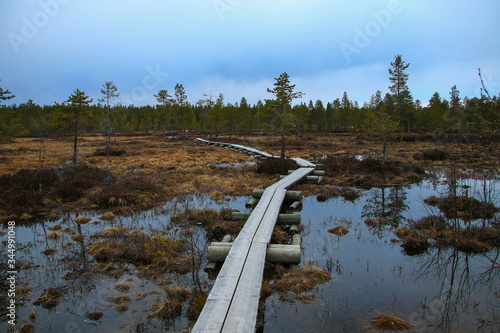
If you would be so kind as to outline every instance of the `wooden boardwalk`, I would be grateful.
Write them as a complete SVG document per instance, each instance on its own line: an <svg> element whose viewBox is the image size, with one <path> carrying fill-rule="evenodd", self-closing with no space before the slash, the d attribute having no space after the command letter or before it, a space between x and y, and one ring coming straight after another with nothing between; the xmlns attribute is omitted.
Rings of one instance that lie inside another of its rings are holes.
<svg viewBox="0 0 500 333"><path fill-rule="evenodd" d="M267 247L269 243L287 188L291 186L316 169L314 164L299 158L294 158L301 167L289 175L267 188L233 244L229 253L219 273L202 311L191 332L226 332L235 333L254 332L255 328ZM196 140L210 144L236 150L257 157L275 157L269 154L245 146L213 142L201 139Z"/></svg>

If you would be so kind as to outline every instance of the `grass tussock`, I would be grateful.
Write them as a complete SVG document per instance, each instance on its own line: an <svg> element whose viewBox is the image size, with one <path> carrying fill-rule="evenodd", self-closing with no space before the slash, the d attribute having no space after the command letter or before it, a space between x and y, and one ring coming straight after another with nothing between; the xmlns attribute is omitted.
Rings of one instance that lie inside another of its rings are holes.
<svg viewBox="0 0 500 333"><path fill-rule="evenodd" d="M84 235L80 234L74 234L76 235L72 235L71 238L73 240L77 242L81 242L85 237Z"/></svg>
<svg viewBox="0 0 500 333"><path fill-rule="evenodd" d="M177 223L184 223L188 222L198 224L208 224L216 222L219 218L219 213L212 209L187 209L185 212L174 214L171 217L172 222Z"/></svg>
<svg viewBox="0 0 500 333"><path fill-rule="evenodd" d="M311 291L317 285L333 279L330 274L316 265L308 264L302 267L294 267L280 276L273 284L273 289L280 291L291 291L297 294L304 292Z"/></svg>
<svg viewBox="0 0 500 333"><path fill-rule="evenodd" d="M192 299L190 303L189 302L188 313L188 319L192 320L192 321L196 320L199 316L206 302L208 295L209 294L199 294L199 295Z"/></svg>
<svg viewBox="0 0 500 333"><path fill-rule="evenodd" d="M187 300L188 300L191 295L190 291L181 287L178 286L173 288L165 290L167 294L169 299L179 301L177 302L183 303Z"/></svg>
<svg viewBox="0 0 500 333"><path fill-rule="evenodd" d="M360 196L360 191L348 187L326 186L321 189L320 193L316 197L319 202L323 202L331 198L335 198L340 197L344 198L344 200L351 202L355 202Z"/></svg>
<svg viewBox="0 0 500 333"><path fill-rule="evenodd" d="M32 289L31 287L21 287L16 290L16 295L21 296L21 297L24 296L29 295L31 293Z"/></svg>
<svg viewBox="0 0 500 333"><path fill-rule="evenodd" d="M46 238L50 240L56 240L60 238L61 236L61 234L60 233L56 231L53 231L48 234L47 234Z"/></svg>
<svg viewBox="0 0 500 333"><path fill-rule="evenodd" d="M168 299L164 298L159 298L156 303L152 306L151 311L150 317L156 318L164 320L172 320L178 318L182 313L182 303L177 300Z"/></svg>
<svg viewBox="0 0 500 333"><path fill-rule="evenodd" d="M458 218L466 220L489 219L493 218L496 213L500 211L500 209L491 203L482 202L474 198L466 196L449 196L440 198L433 196L424 200L425 203L432 206L438 207L441 212L444 213L445 217L449 219Z"/></svg>
<svg viewBox="0 0 500 333"><path fill-rule="evenodd" d="M41 305L43 308L50 309L58 305L60 302L61 293L57 290L56 289L48 288L42 294L33 304L36 305Z"/></svg>
<svg viewBox="0 0 500 333"><path fill-rule="evenodd" d="M62 229L63 228L59 225L53 225L49 227L48 226L48 230L53 231L58 231Z"/></svg>
<svg viewBox="0 0 500 333"><path fill-rule="evenodd" d="M130 284L126 282L121 282L123 283L118 284L113 288L116 290L122 292L126 292L130 290L131 289L131 285Z"/></svg>
<svg viewBox="0 0 500 333"><path fill-rule="evenodd" d="M54 248L47 248L40 252L45 255L50 256L56 253L58 251Z"/></svg>
<svg viewBox="0 0 500 333"><path fill-rule="evenodd" d="M284 175L288 174L288 170L294 170L299 167L297 163L293 160L289 159L285 159L283 160L279 158L268 158L268 159L261 161L257 164L257 172L266 174L273 175L279 174Z"/></svg>
<svg viewBox="0 0 500 333"><path fill-rule="evenodd" d="M346 228L342 226L339 226L332 228L328 230L328 232L334 234L338 236L343 236L348 234L349 232L350 231Z"/></svg>
<svg viewBox="0 0 500 333"><path fill-rule="evenodd" d="M99 217L98 218L98 219L106 221L110 221L114 219L115 218L115 214L112 213L114 212L107 212L105 213Z"/></svg>
<svg viewBox="0 0 500 333"><path fill-rule="evenodd" d="M87 310L86 315L86 317L91 320L97 321L101 319L103 317L103 313L101 312L88 312Z"/></svg>
<svg viewBox="0 0 500 333"><path fill-rule="evenodd" d="M91 220L91 218L86 217L82 216L78 216L74 218L73 221L74 222L77 224L83 225L89 223Z"/></svg>
<svg viewBox="0 0 500 333"><path fill-rule="evenodd" d="M122 267L117 267L111 263L98 263L92 267L92 271L96 273L103 274L114 278L118 278L124 273L125 269Z"/></svg>
<svg viewBox="0 0 500 333"><path fill-rule="evenodd" d="M118 304L115 306L115 310L120 313L125 312L129 309L128 305L126 304Z"/></svg>
<svg viewBox="0 0 500 333"><path fill-rule="evenodd" d="M140 230L136 230L130 231L121 225L116 227L110 227L94 234L90 237L95 241L89 245L89 249L88 253L94 257L99 263L106 263L117 262L133 264L139 269L141 276L154 279L168 272L183 274L191 271L193 259L191 255L187 253L188 245L188 241L183 239L175 239L171 237L167 231L159 235L148 235L144 232Z"/></svg>
<svg viewBox="0 0 500 333"><path fill-rule="evenodd" d="M22 333L32 333L36 332L36 327L32 324L24 324L21 328L19 332Z"/></svg>
<svg viewBox="0 0 500 333"><path fill-rule="evenodd" d="M383 331L398 331L409 330L414 327L412 325L397 317L388 315L380 315L370 321L371 325L376 328Z"/></svg>
<svg viewBox="0 0 500 333"><path fill-rule="evenodd" d="M128 236L128 232L129 232L127 228L121 225L114 227L109 227L92 235L91 237L94 238L101 238L112 239L125 238Z"/></svg>
<svg viewBox="0 0 500 333"><path fill-rule="evenodd" d="M127 296L121 295L122 296L113 297L109 297L108 300L116 304L126 304L130 302L131 302L131 298Z"/></svg>
<svg viewBox="0 0 500 333"><path fill-rule="evenodd" d="M68 227L65 227L61 229L61 233L62 232L66 234L71 234L71 235L75 234L76 231L72 228Z"/></svg>
<svg viewBox="0 0 500 333"><path fill-rule="evenodd" d="M8 209L19 216L24 213L31 216L47 214L54 210L57 210L61 203L83 209L99 207L100 208L117 207L117 210L133 210L150 208L166 197L166 193L160 185L151 177L138 173L130 174L119 181L105 169L82 164L77 166L76 173L71 166L59 167L52 167L41 169L23 169L13 173L0 176L0 209ZM29 211L23 211L29 206Z"/></svg>
<svg viewBox="0 0 500 333"><path fill-rule="evenodd" d="M493 247L500 247L500 233L498 229L493 227L478 227L474 226L467 228L456 230L441 216L428 216L415 221L410 220L410 224L406 227L399 228L394 232L402 241L401 245L409 254L419 254L424 252L430 247L442 248L449 247L455 248L462 252L473 253L483 253L488 251Z"/></svg>
<svg viewBox="0 0 500 333"><path fill-rule="evenodd" d="M335 179L335 183L345 187L350 187L355 186L365 188L370 188L377 185L389 183L405 183L409 184L421 181L425 176L425 170L418 165L405 161L394 160L388 161L383 165L381 159L369 158L360 159L353 156L329 156L321 161L324 166L326 175Z"/></svg>

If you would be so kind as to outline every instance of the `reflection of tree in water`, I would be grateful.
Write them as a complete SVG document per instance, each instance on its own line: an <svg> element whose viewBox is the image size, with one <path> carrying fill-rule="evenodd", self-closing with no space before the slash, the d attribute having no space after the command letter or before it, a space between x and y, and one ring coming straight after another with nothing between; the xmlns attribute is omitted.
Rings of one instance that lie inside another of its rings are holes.
<svg viewBox="0 0 500 333"><path fill-rule="evenodd" d="M383 186L374 190L372 195L364 206L362 212L362 217L367 218L371 218L379 221L378 225L390 225L394 227L398 226L400 222L404 220L403 213L410 207L406 204L407 196L407 192L405 186L395 186L389 187Z"/></svg>
<svg viewBox="0 0 500 333"><path fill-rule="evenodd" d="M500 305L500 301L498 293L498 279L500 275L499 263L500 253L499 249L477 257L470 254L461 252L454 249L438 249L432 256L421 256L418 280L428 281L433 279L440 282L438 295L429 303L422 303L424 311L420 319L416 312L410 320L418 326L434 325L438 330L448 332L461 328L464 324L471 329L474 325L469 315L473 315L477 322L477 330L493 331L500 323L499 319L495 315ZM484 294L486 299L480 299ZM482 263L480 267L475 265ZM467 326L471 322L471 327Z"/></svg>

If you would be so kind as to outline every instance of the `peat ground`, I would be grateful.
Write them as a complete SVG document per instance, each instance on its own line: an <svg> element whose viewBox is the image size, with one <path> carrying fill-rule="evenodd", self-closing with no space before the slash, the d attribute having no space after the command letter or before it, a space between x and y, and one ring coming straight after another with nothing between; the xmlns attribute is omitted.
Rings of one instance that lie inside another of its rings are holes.
<svg viewBox="0 0 500 333"><path fill-rule="evenodd" d="M112 211L117 214L129 214L159 205L172 198L188 194L206 194L217 200L226 196L249 195L253 189L266 187L276 181L278 172L284 172L288 165L280 167L279 161L255 164L253 158L225 149L215 148L196 141L194 135L188 138L160 133L129 133L114 135L107 165L104 136L88 135L80 138L78 149L78 166L75 171L71 165L73 144L70 137L28 138L17 138L0 146L0 215L2 221L16 219L27 220L41 216L55 217L63 213L86 211ZM323 184L364 188L390 184L410 184L420 181L434 169L454 167L458 176L471 177L471 172L481 170L498 170L500 163L500 141L498 136L463 135L434 137L427 134L405 134L390 144L385 165L381 164L381 144L358 133L339 133L307 132L297 140L290 137L287 141L286 152L289 157L299 157L323 164L326 174ZM281 154L279 137L265 134L247 135L245 140L239 136L220 135L216 140L250 146L277 155ZM320 194L321 187L305 184L298 187L307 194ZM208 135L199 133L202 138Z"/></svg>

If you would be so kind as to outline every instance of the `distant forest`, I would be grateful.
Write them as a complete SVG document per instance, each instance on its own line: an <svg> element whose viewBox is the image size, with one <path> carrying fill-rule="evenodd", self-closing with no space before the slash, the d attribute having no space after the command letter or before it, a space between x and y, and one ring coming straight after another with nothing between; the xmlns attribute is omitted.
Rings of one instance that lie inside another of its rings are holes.
<svg viewBox="0 0 500 333"><path fill-rule="evenodd" d="M418 100L414 100L407 85L408 74L403 71L410 65L403 62L400 55L396 57L389 70L390 92L383 96L380 90L361 106L356 102L350 100L347 93L325 105L321 100L305 102L291 106L291 99L286 112L286 122L283 121L283 110L280 115L276 113L276 103L271 98L249 106L244 96L239 103L231 104L225 103L223 94L206 96L194 104L188 103L184 85L177 84L172 97L167 90L160 90L155 96L159 104L152 106L127 106L114 103L119 94L118 88L111 82L106 82L101 90L102 96L96 103L78 89L67 101L59 104L41 106L31 101L18 105L0 105L0 137L61 135L71 133L77 129L79 133L97 133L147 131L162 131L166 132L200 130L215 133L228 133L254 131L274 131L285 122L287 131L363 131L368 122L381 115L388 116L397 124L400 131L423 131L427 132L456 130L495 133L500 123L500 100L497 96L491 97L487 92L480 98L461 98L456 86L451 87L450 96L441 96L436 91L426 107ZM14 96L12 92L0 89L0 102L8 100Z"/></svg>
<svg viewBox="0 0 500 333"><path fill-rule="evenodd" d="M388 94L382 98L379 92L361 106L350 100L345 92L342 98L324 105L321 101L302 103L291 108L293 119L293 127L303 130L324 131L360 131L368 112L382 108L398 122L403 130L432 131L439 129L446 131L456 128L467 131L471 130L491 133L498 128L500 111L500 102L498 98L464 98L458 107L452 108L449 101L435 93L430 100L428 106L422 107L418 100L402 114L397 114L392 96ZM222 98L218 98L212 103L200 103L184 105L129 106L115 105L110 108L110 124L113 132L155 131L202 130L216 132L241 132L253 130L273 130L273 113L269 104L261 101L254 105L248 105L244 97L236 104L224 104ZM2 106L0 114L0 136L4 137L49 135L54 134L68 134L72 132L72 122L68 121L61 121L59 116L64 106L60 104L41 106L30 101L19 105ZM80 130L87 133L106 132L107 107L103 104L98 103L90 106L81 114Z"/></svg>

